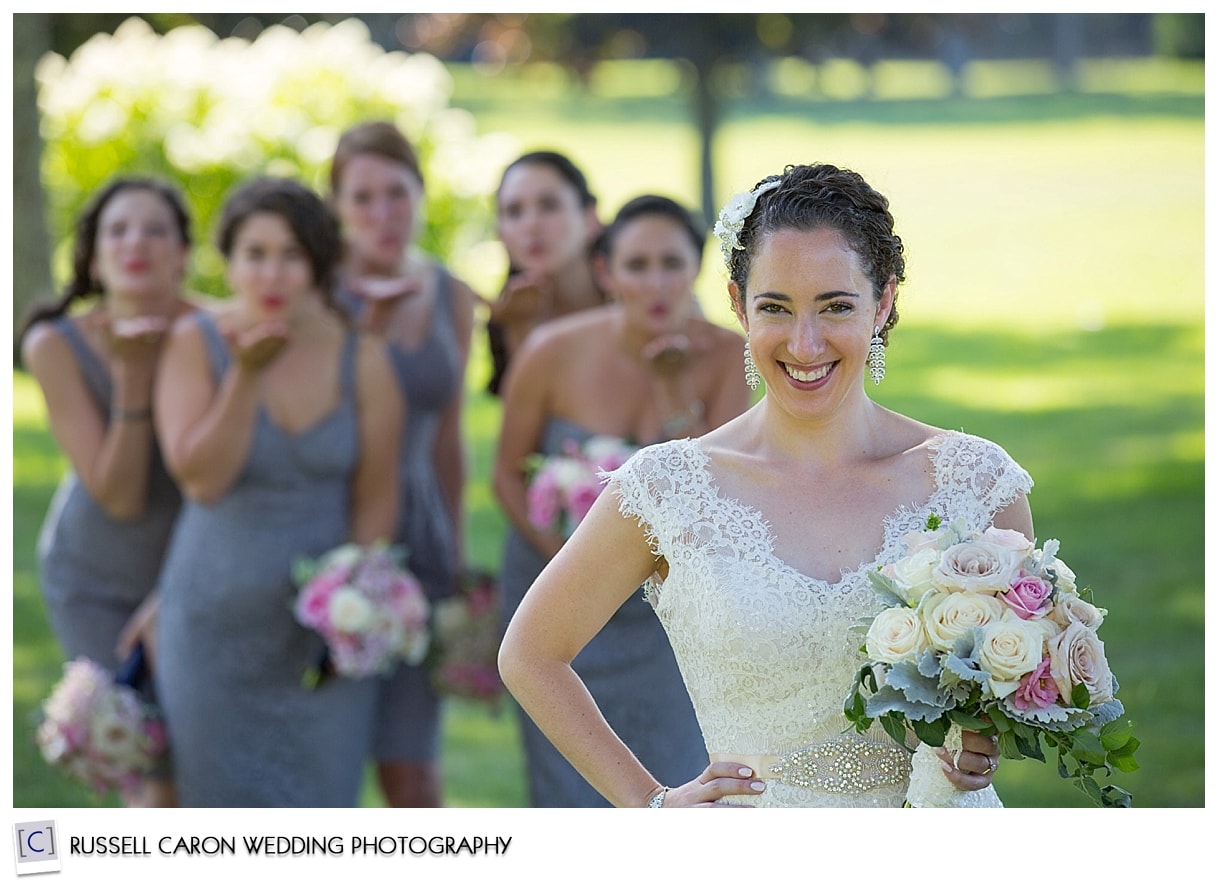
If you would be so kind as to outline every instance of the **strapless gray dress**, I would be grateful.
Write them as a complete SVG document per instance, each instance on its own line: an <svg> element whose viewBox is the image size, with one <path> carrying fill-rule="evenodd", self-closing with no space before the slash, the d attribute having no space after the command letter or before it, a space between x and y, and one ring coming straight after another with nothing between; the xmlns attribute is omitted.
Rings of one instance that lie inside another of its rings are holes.
<svg viewBox="0 0 1218 882"><path fill-rule="evenodd" d="M237 480L223 498L210 506L186 500L161 574L156 682L168 723L181 805L189 807L337 807L358 805L363 766L370 747L378 680L333 677L311 691L300 680L324 648L319 634L296 623L293 613L292 561L299 556L314 558L350 539L350 484L359 450L355 401L355 335L351 335L342 351L342 402L322 420L296 435L281 430L260 407L250 452ZM211 316L198 315L217 382L229 367L230 355Z"/></svg>
<svg viewBox="0 0 1218 882"><path fill-rule="evenodd" d="M658 780L672 787L692 779L704 770L708 761L699 725L662 624L639 588L572 662L574 669L584 681L610 726ZM518 714L524 744L530 801L534 807L606 807L610 805L565 759L522 710ZM511 616L547 562L516 530L508 531L501 572L505 616ZM581 426L551 417L544 428L541 453L559 453L567 439L582 443L593 434Z"/></svg>

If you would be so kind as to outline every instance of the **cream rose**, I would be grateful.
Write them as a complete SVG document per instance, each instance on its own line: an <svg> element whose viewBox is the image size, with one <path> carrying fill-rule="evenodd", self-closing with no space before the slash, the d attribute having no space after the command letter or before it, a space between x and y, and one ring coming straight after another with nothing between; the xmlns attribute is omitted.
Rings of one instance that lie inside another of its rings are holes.
<svg viewBox="0 0 1218 882"><path fill-rule="evenodd" d="M975 628L981 628L1002 618L1005 606L993 595L958 592L937 592L927 596L923 604L922 613L929 642L937 649L950 650L958 638Z"/></svg>
<svg viewBox="0 0 1218 882"><path fill-rule="evenodd" d="M929 647L926 633L921 620L916 610L904 607L892 607L884 610L877 615L867 633L866 642L868 654L873 660L891 664L912 660L916 655Z"/></svg>
<svg viewBox="0 0 1218 882"><path fill-rule="evenodd" d="M1036 669L1044 655L1044 630L1036 624L1013 617L992 624L986 628L978 648L978 665L992 676L988 683L991 692L998 698L1003 698L1016 689L1022 676Z"/></svg>
<svg viewBox="0 0 1218 882"><path fill-rule="evenodd" d="M374 620L373 608L366 598L352 588L339 588L331 597L327 609L331 623L338 630L350 634L361 633L370 628Z"/></svg>
<svg viewBox="0 0 1218 882"><path fill-rule="evenodd" d="M1103 622L1106 615L1106 610L1098 608L1074 594L1068 593L1059 593L1053 608L1046 617L1064 629L1068 628L1072 623L1078 622L1093 630L1097 630Z"/></svg>
<svg viewBox="0 0 1218 882"><path fill-rule="evenodd" d="M1091 705L1101 704L1112 699L1112 677L1102 643L1094 630L1077 621L1071 623L1062 633L1048 642L1048 651L1051 662L1050 672L1063 698L1068 702L1074 686L1081 683L1087 687Z"/></svg>
<svg viewBox="0 0 1218 882"><path fill-rule="evenodd" d="M985 530L982 535L983 539L997 546L1007 548L1026 556L1034 549L1034 543L1019 531L992 527Z"/></svg>
<svg viewBox="0 0 1218 882"><path fill-rule="evenodd" d="M927 592L933 590L935 586L931 576L939 556L938 550L931 547L925 547L913 554L881 568L881 573L891 579L904 600L911 605L916 605Z"/></svg>
<svg viewBox="0 0 1218 882"><path fill-rule="evenodd" d="M994 594L1006 591L1019 570L1024 555L1012 549L984 540L970 540L951 546L943 552L933 574L935 583L951 591L962 591Z"/></svg>
<svg viewBox="0 0 1218 882"><path fill-rule="evenodd" d="M1055 585L1062 591L1068 592L1072 594L1077 593L1076 580L1076 576L1071 568L1059 559L1055 558L1050 566L1054 570L1056 577Z"/></svg>

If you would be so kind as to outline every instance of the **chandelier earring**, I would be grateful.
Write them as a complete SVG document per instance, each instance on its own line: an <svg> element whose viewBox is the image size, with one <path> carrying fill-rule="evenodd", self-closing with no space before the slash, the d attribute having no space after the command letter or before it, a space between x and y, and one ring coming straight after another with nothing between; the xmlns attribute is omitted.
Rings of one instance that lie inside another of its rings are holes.
<svg viewBox="0 0 1218 882"><path fill-rule="evenodd" d="M756 390L760 384L761 378L759 372L753 359L749 343L747 339L744 348L744 371L746 383L751 390Z"/></svg>
<svg viewBox="0 0 1218 882"><path fill-rule="evenodd" d="M867 359L870 375L877 386L884 377L886 369L884 341L880 334L880 328L876 325L870 344Z"/></svg>

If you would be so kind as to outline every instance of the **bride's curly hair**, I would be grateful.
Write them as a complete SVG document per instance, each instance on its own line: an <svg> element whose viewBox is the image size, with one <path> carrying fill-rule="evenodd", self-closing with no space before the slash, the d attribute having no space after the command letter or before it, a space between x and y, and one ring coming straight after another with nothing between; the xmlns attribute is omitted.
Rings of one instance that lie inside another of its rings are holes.
<svg viewBox="0 0 1218 882"><path fill-rule="evenodd" d="M877 191L856 172L825 163L807 165L787 165L782 174L767 177L754 186L781 179L781 184L760 196L738 235L739 248L733 251L728 265L729 277L744 291L757 245L768 235L782 229L808 231L828 227L838 230L858 256L863 270L871 281L877 301L881 296L884 286L891 277L899 283L906 279L903 241L896 235L888 199ZM899 318L894 295L893 308L880 334L886 346L890 329L895 326Z"/></svg>

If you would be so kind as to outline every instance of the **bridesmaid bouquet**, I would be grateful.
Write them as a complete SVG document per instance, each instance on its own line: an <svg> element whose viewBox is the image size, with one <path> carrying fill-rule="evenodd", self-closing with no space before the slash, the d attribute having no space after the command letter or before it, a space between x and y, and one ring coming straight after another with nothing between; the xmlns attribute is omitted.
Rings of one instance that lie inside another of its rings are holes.
<svg viewBox="0 0 1218 882"><path fill-rule="evenodd" d="M1088 601L1089 591L1077 589L1074 572L1056 556L1060 543L1051 539L1038 548L1019 532L991 527L982 533L967 532L959 521L945 526L932 514L924 531L906 536L907 556L868 574L887 607L868 623L863 651L868 660L859 670L845 705L845 714L858 732L865 732L875 719L902 745L910 728L922 743L915 755L911 794L917 789L920 764L940 780L931 748L945 745L958 751L961 728L997 734L1003 757L1045 759L1041 743L1057 750L1058 771L1101 806L1129 807L1132 795L1116 785L1099 786L1095 774L1137 770L1134 754L1140 742L1132 735L1098 631L1107 612Z"/></svg>
<svg viewBox="0 0 1218 882"><path fill-rule="evenodd" d="M101 795L114 790L124 794L132 793L167 750L167 736L162 720L132 687L121 683L94 661L82 657L64 664L64 674L42 705L43 718L36 732L36 741L45 760Z"/></svg>
<svg viewBox="0 0 1218 882"><path fill-rule="evenodd" d="M527 492L528 517L531 524L539 530L569 537L591 507L603 488L601 472L610 472L621 466L637 448L614 436L594 436L581 445L571 440L564 444L563 453L551 455L535 454L526 459L525 468L530 477Z"/></svg>
<svg viewBox="0 0 1218 882"><path fill-rule="evenodd" d="M433 653L431 661L431 674L433 685L440 694L486 703L493 710L498 710L504 687L498 672L497 657L504 630L500 604L499 587L492 574L474 571L464 576L459 592L452 597L436 602L433 617Z"/></svg>
<svg viewBox="0 0 1218 882"><path fill-rule="evenodd" d="M399 659L413 665L422 662L428 647L428 602L417 579L399 563L402 551L380 544L364 547L349 543L334 549L315 560L297 560L292 574L300 589L293 610L298 623L318 631L326 642L325 658L304 676L306 685L317 686L325 678L327 666L343 677L363 677L388 673Z"/></svg>

